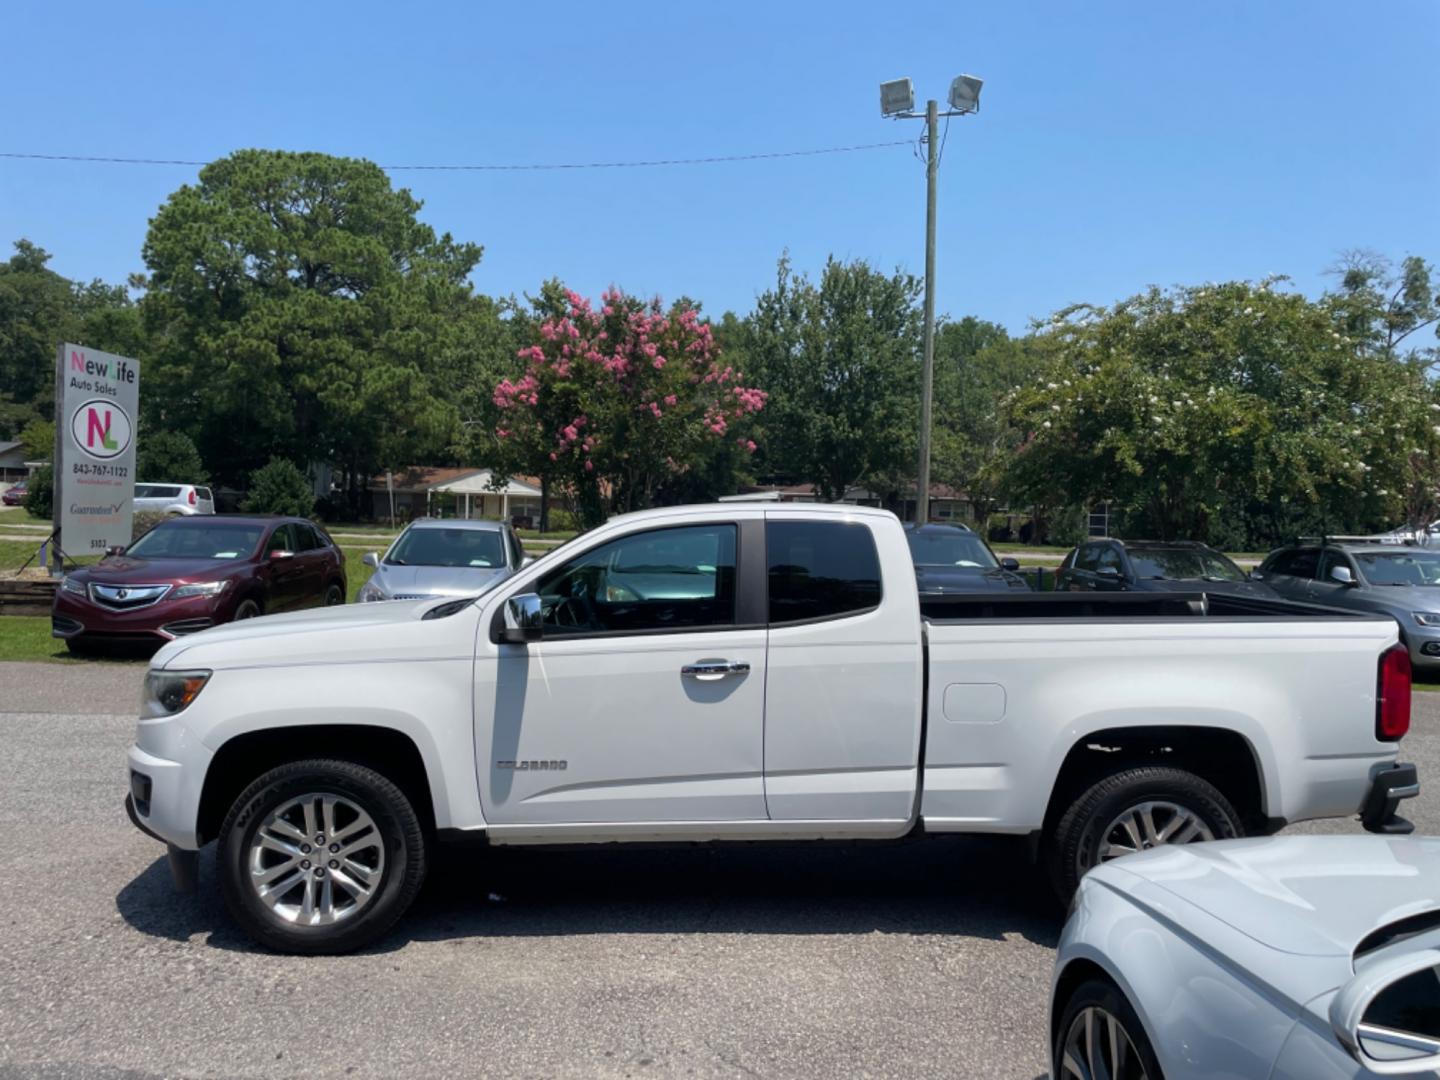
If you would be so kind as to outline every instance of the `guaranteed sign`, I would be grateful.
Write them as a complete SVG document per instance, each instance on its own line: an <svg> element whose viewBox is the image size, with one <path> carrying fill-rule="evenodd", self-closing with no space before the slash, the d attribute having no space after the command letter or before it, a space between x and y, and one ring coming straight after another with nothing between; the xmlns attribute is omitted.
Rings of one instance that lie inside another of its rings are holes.
<svg viewBox="0 0 1440 1080"><path fill-rule="evenodd" d="M113 546L128 546L131 537L135 475L135 432L138 403L139 365L135 360L65 343L58 352L56 390L56 445L54 465L54 521L61 549L71 557L101 553Z"/></svg>

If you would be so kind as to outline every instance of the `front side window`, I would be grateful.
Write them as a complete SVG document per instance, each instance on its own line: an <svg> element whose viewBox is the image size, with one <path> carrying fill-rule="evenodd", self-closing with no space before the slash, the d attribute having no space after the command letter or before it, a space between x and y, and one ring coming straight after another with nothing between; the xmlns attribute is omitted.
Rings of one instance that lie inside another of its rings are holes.
<svg viewBox="0 0 1440 1080"><path fill-rule="evenodd" d="M1118 552L1115 548L1107 546L1101 546L1096 562L1096 571L1109 570L1118 575L1122 572L1121 560Z"/></svg>
<svg viewBox="0 0 1440 1080"><path fill-rule="evenodd" d="M266 552L267 556L276 552L284 551L293 553L296 549L294 536L289 524L282 524L275 529L266 546Z"/></svg>
<svg viewBox="0 0 1440 1080"><path fill-rule="evenodd" d="M651 530L622 537L567 560L540 580L536 590L541 597L544 625L551 634L633 633L734 626L735 619L736 563L736 528L732 523Z"/></svg>
<svg viewBox="0 0 1440 1080"><path fill-rule="evenodd" d="M878 556L870 529L860 522L820 521L768 521L766 527L769 604L769 619L772 624L838 617L871 610L881 602L881 578Z"/></svg>
<svg viewBox="0 0 1440 1080"><path fill-rule="evenodd" d="M1276 558L1268 573L1305 579L1313 579L1317 574L1320 553L1318 549L1304 549L1285 553Z"/></svg>
<svg viewBox="0 0 1440 1080"><path fill-rule="evenodd" d="M1093 573L1098 564L1100 549L1098 545L1086 544L1077 549L1074 565L1074 569Z"/></svg>

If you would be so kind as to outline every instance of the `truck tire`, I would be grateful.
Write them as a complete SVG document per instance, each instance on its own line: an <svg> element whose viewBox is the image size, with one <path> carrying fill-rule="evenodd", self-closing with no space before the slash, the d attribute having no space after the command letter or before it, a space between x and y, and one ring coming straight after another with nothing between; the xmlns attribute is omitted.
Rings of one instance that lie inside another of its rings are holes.
<svg viewBox="0 0 1440 1080"><path fill-rule="evenodd" d="M362 947L385 934L412 904L426 873L426 840L420 820L405 792L378 771L344 760L314 759L284 764L262 775L239 796L226 815L217 843L217 871L225 904L236 922L257 942L281 952L310 955L346 953Z"/></svg>
<svg viewBox="0 0 1440 1080"><path fill-rule="evenodd" d="M1105 777L1088 788L1064 811L1047 842L1048 860L1053 886L1062 903L1068 903L1084 874L1095 865L1130 852L1173 843L1186 843L1243 836L1243 823L1232 805L1218 789L1197 775L1174 767L1131 767Z"/></svg>

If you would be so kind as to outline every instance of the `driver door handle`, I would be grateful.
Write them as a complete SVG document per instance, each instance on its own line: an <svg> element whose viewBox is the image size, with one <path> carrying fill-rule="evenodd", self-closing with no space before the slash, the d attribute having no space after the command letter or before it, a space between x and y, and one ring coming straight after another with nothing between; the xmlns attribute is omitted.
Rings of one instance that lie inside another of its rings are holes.
<svg viewBox="0 0 1440 1080"><path fill-rule="evenodd" d="M748 674L751 668L750 662L740 661L717 660L713 661L699 661L681 666L681 675L708 681L718 679L730 675Z"/></svg>

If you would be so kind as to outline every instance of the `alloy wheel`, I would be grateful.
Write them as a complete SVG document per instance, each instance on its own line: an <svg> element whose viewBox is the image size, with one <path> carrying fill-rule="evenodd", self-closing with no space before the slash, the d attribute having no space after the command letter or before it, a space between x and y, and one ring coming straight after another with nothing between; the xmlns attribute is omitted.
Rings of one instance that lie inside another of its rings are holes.
<svg viewBox="0 0 1440 1080"><path fill-rule="evenodd" d="M1174 802L1157 800L1143 802L1127 808L1114 819L1102 833L1096 861L1102 863L1121 856L1165 845L1209 841L1214 839L1214 831L1195 811Z"/></svg>
<svg viewBox="0 0 1440 1080"><path fill-rule="evenodd" d="M268 814L252 836L248 853L249 881L261 903L282 921L299 926L325 926L350 918L369 904L379 890L386 868L384 841L372 816L351 799L336 794L314 792L291 798Z"/></svg>
<svg viewBox="0 0 1440 1080"><path fill-rule="evenodd" d="M1123 1023L1103 1007L1089 1005L1076 1015L1066 1035L1061 1054L1059 1080L1149 1080L1143 1061Z"/></svg>

